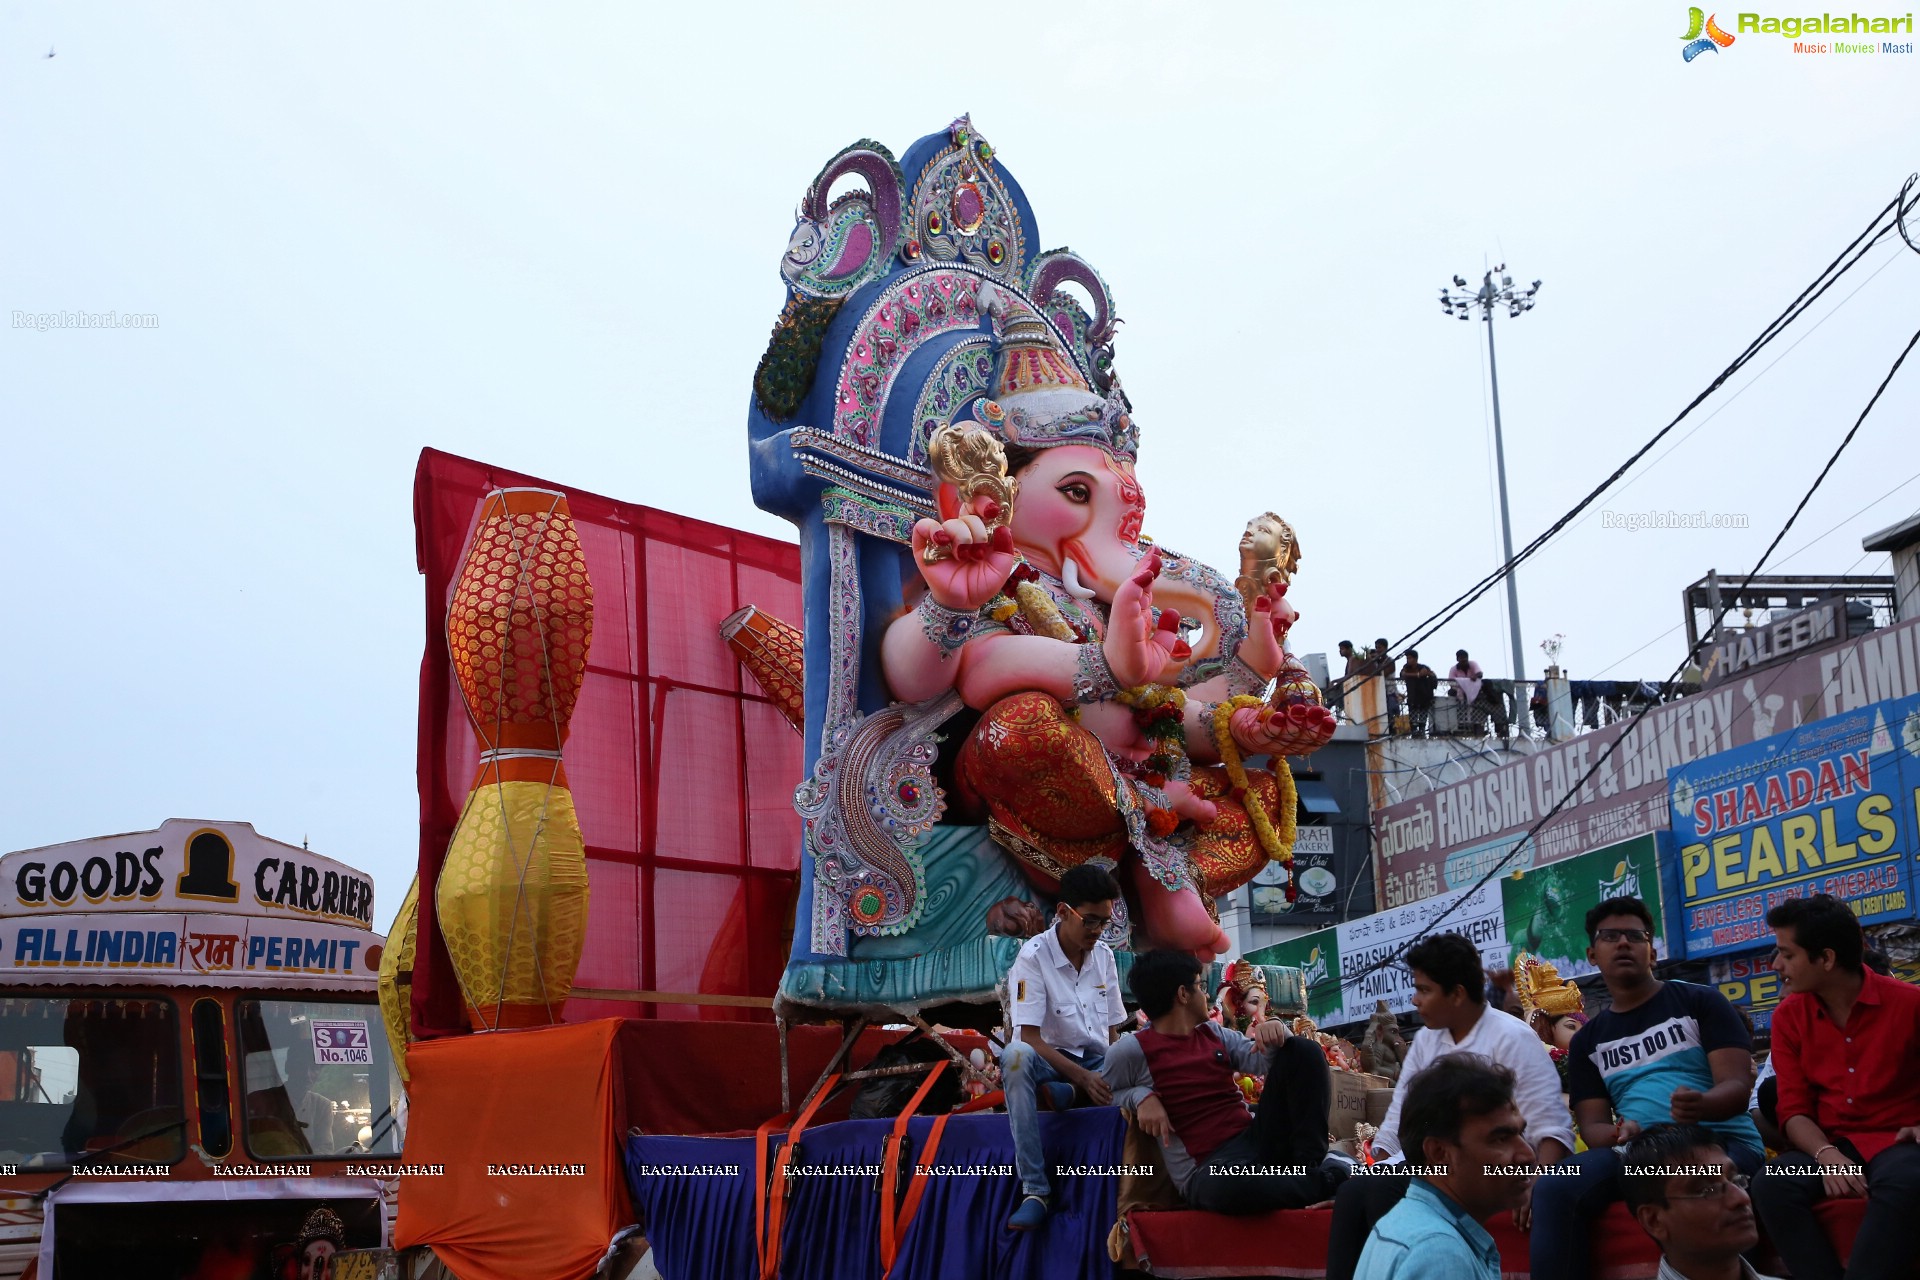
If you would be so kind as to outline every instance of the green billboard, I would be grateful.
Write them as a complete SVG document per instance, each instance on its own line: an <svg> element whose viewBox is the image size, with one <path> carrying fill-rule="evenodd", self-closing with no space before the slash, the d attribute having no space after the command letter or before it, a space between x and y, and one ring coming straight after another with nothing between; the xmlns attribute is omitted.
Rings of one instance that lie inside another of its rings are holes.
<svg viewBox="0 0 1920 1280"><path fill-rule="evenodd" d="M1650 833L1569 859L1516 873L1500 881L1510 961L1524 951L1554 964L1562 977L1573 978L1597 971L1586 958L1588 943L1584 923L1587 910L1610 897L1631 896L1645 900L1654 917L1656 941L1664 941L1656 838Z"/></svg>
<svg viewBox="0 0 1920 1280"><path fill-rule="evenodd" d="M1300 968L1307 988L1307 1013L1320 1025L1331 1025L1340 1023L1343 1007L1337 928L1329 928L1309 933L1271 946L1247 952L1245 958L1255 964Z"/></svg>

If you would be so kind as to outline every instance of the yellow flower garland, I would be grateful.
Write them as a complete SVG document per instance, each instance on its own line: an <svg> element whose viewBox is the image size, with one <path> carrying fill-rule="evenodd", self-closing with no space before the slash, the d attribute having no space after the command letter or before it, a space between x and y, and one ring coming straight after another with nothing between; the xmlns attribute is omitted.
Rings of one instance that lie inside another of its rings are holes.
<svg viewBox="0 0 1920 1280"><path fill-rule="evenodd" d="M1042 588L1030 581L1022 581L1014 588L1021 612L1036 633L1056 639L1077 642L1081 637Z"/></svg>
<svg viewBox="0 0 1920 1280"><path fill-rule="evenodd" d="M1235 709L1263 706L1265 700L1255 695L1239 695L1217 704L1212 713L1213 736L1223 764L1241 800L1257 838L1271 860L1290 868L1297 835L1297 792L1289 765L1283 757L1275 757L1273 774L1279 794L1279 831L1275 830L1264 808L1250 787L1244 764L1230 731L1230 718Z"/></svg>

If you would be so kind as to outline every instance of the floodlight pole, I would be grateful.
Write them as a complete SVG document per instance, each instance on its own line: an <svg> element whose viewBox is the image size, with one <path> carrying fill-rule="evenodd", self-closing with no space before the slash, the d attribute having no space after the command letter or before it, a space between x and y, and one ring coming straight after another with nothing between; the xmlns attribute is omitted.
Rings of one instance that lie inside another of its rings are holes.
<svg viewBox="0 0 1920 1280"><path fill-rule="evenodd" d="M1441 297L1443 309L1457 318L1467 319L1477 307L1486 325L1492 398L1498 488L1504 559L1508 567L1505 574L1515 695L1515 724L1524 734L1530 726L1529 701L1521 688L1525 662L1517 594L1517 574L1511 566L1514 556L1495 353L1493 313L1497 307L1506 306L1512 319L1532 309L1541 282L1537 280L1527 288L1515 290L1503 264L1486 272L1481 289L1470 295L1451 296L1443 286ZM1465 288L1464 277L1454 276L1455 287Z"/></svg>
<svg viewBox="0 0 1920 1280"><path fill-rule="evenodd" d="M1483 309L1488 344L1498 485L1504 560L1510 565L1514 557L1508 491L1494 345L1493 315L1491 305ZM1505 580L1509 616L1513 670L1516 692L1524 678L1524 657L1517 597L1517 572L1510 567ZM1527 725L1527 705L1525 697L1519 697L1516 717L1523 728ZM1483 289L1491 289L1491 275Z"/></svg>

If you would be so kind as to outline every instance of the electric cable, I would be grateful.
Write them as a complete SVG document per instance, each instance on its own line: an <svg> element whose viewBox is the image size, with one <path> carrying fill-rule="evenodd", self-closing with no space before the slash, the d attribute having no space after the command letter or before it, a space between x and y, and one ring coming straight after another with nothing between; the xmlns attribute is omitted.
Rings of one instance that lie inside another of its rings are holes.
<svg viewBox="0 0 1920 1280"><path fill-rule="evenodd" d="M1606 745L1582 774L1565 789L1557 801L1479 879L1410 938L1391 953L1349 975L1341 975L1340 988L1345 991L1373 973L1399 963L1401 956L1500 874L1515 860L1614 754L1631 738L1648 712L1659 703L1647 703L1626 720L1624 729ZM1738 588L1733 589L1735 597L1746 591L1791 529L1851 443L1916 344L1920 344L1920 330L1916 330L1849 429ZM1724 605L1700 641L1693 645L1668 680L1677 679L1717 628L1732 605Z"/></svg>
<svg viewBox="0 0 1920 1280"><path fill-rule="evenodd" d="M1795 550L1780 558L1775 567L1785 564L1818 544L1832 534L1901 490L1920 480L1919 471L1857 510ZM1681 628L1684 623L1670 627L1626 654L1597 669L1593 675L1596 679ZM1836 577L1844 577L1852 572L1870 553L1864 553Z"/></svg>
<svg viewBox="0 0 1920 1280"><path fill-rule="evenodd" d="M1904 217L1908 208L1920 204L1920 191L1915 194L1911 203L1904 203L1913 182L1879 211L1870 222L1760 334L1667 424L1654 434L1604 480L1512 558L1490 572L1469 589L1419 623L1390 647L1395 652L1420 644L1482 596L1617 483L1669 433L1800 317L1882 240L1897 231L1905 237ZM1895 220L1881 225L1891 212Z"/></svg>

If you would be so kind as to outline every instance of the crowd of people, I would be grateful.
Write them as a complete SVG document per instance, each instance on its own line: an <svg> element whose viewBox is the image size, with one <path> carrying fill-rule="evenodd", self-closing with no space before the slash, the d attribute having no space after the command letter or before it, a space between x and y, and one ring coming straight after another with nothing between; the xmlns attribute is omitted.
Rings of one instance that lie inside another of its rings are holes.
<svg viewBox="0 0 1920 1280"><path fill-rule="evenodd" d="M1367 679L1384 678L1389 726L1398 726L1404 709L1407 733L1418 738L1432 736L1435 731L1434 710L1442 678L1421 661L1418 650L1408 649L1397 669L1386 638L1377 638L1371 650L1358 650L1350 640L1341 640L1337 650L1345 669L1330 684L1328 705L1338 713L1344 711L1347 696ZM1456 651L1456 662L1446 675L1454 697L1463 711L1466 727L1479 728L1491 721L1493 731L1504 740L1509 734L1512 717L1509 701L1512 691L1510 681L1488 680L1479 664L1463 649Z"/></svg>
<svg viewBox="0 0 1920 1280"><path fill-rule="evenodd" d="M1904 1221L1920 1204L1920 990L1874 969L1852 910L1827 894L1784 901L1767 913L1784 996L1773 1018L1769 1090L1758 1085L1750 1026L1716 988L1657 977L1653 913L1638 897L1609 898L1586 913L1587 953L1609 997L1596 1013L1539 1009L1547 1036L1502 1009L1471 941L1454 934L1429 935L1405 954L1423 1027L1414 1037L1366 1165L1331 1149L1327 1125L1332 1078L1321 1046L1274 1018L1249 1036L1213 1020L1203 966L1184 952L1152 951L1135 958L1128 985L1147 1025L1136 1028L1122 1001L1114 955L1100 939L1121 892L1106 870L1082 865L1063 876L1054 925L1026 942L1008 977L1017 1036L1002 1062L1024 1196L1007 1227L1043 1229L1050 1195L1036 1121L1038 1105L1117 1104L1159 1145L1163 1166L1188 1206L1229 1214L1330 1206L1329 1280L1498 1280L1501 1260L1487 1221L1505 1212L1528 1238L1533 1276L1583 1280L1591 1273L1591 1224L1619 1201L1663 1252L1661 1280L1762 1280L1749 1260L1764 1231L1796 1280L1894 1276L1910 1269ZM1865 1197L1864 1213L1844 1269L1812 1209L1829 1197ZM1564 1028L1564 1076L1542 1043ZM1265 1079L1250 1107L1235 1074Z"/></svg>

